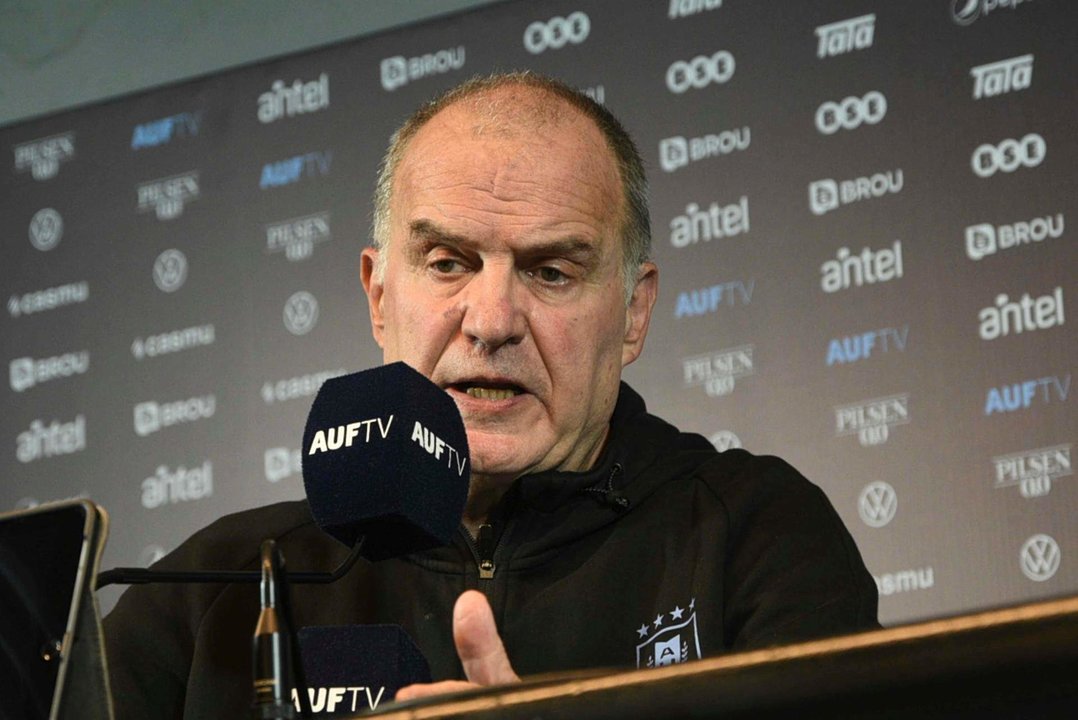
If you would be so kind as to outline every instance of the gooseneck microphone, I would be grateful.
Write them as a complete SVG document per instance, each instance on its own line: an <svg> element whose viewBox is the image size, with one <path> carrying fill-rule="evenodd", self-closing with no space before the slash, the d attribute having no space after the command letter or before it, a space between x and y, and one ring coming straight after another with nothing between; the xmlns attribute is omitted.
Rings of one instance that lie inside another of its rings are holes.
<svg viewBox="0 0 1078 720"><path fill-rule="evenodd" d="M263 540L260 549L261 573L260 598L260 612L253 638L253 717L259 720L292 720L295 716L292 700L294 670L292 660L292 640L287 609L284 605L283 558L273 539Z"/></svg>

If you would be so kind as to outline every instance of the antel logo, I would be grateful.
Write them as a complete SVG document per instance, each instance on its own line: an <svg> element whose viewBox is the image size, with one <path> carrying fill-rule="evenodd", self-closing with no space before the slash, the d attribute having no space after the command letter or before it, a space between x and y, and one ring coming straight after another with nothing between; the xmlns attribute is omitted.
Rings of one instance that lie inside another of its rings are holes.
<svg viewBox="0 0 1078 720"><path fill-rule="evenodd" d="M188 263L185 255L179 249L170 249L161 253L155 261L153 269L153 280L160 290L167 293L175 292L182 287L186 279L188 270Z"/></svg>
<svg viewBox="0 0 1078 720"><path fill-rule="evenodd" d="M721 50L710 56L697 56L689 61L677 61L671 64L666 73L666 84L671 93L681 94L692 88L701 89L712 83L723 84L729 81L735 73L736 65L734 56L726 50Z"/></svg>
<svg viewBox="0 0 1078 720"><path fill-rule="evenodd" d="M293 294L286 302L283 313L285 327L294 335L304 335L311 331L317 322L319 313L319 305L317 299L307 291L300 291Z"/></svg>
<svg viewBox="0 0 1078 720"><path fill-rule="evenodd" d="M1045 534L1037 534L1026 540L1019 553L1020 567L1026 577L1035 582L1044 582L1053 577L1059 568L1061 560L1061 550L1055 539Z"/></svg>
<svg viewBox="0 0 1078 720"><path fill-rule="evenodd" d="M59 212L51 208L43 208L34 214L29 227L29 239L33 247L42 252L48 251L56 247L62 236L64 226L62 217Z"/></svg>
<svg viewBox="0 0 1078 720"><path fill-rule="evenodd" d="M858 498L858 512L863 522L867 525L874 528L882 528L891 522L897 511L897 495L892 485L882 481L875 481L865 486Z"/></svg>
<svg viewBox="0 0 1078 720"><path fill-rule="evenodd" d="M815 116L815 122L817 129L821 134L828 135L834 134L840 129L852 130L864 124L876 125L885 117L888 107L886 97L880 91L871 91L860 97L850 96L838 102L828 101L820 105Z"/></svg>
<svg viewBox="0 0 1078 720"><path fill-rule="evenodd" d="M981 17L988 15L996 9L1005 8L1016 9L1018 5L1029 0L953 0L951 13L953 21L957 24L963 26L968 26Z"/></svg>
<svg viewBox="0 0 1078 720"><path fill-rule="evenodd" d="M1043 137L1035 133L1031 133L1020 139L1005 139L997 145L983 144L975 149L971 158L971 167L975 175L982 178L990 177L998 171L1008 173L1013 172L1022 166L1031 168L1040 165L1046 157L1047 146Z"/></svg>
<svg viewBox="0 0 1078 720"><path fill-rule="evenodd" d="M525 49L532 54L539 54L549 49L561 49L570 43L579 44L586 40L590 32L590 18L583 11L576 11L565 17L556 16L546 21L536 21L528 25L524 33L523 42Z"/></svg>
<svg viewBox="0 0 1078 720"><path fill-rule="evenodd" d="M318 111L330 107L329 78L328 73L322 72L318 79L305 82L297 78L289 87L280 79L273 82L270 90L261 94L258 99L257 117L261 123L266 124L286 117Z"/></svg>

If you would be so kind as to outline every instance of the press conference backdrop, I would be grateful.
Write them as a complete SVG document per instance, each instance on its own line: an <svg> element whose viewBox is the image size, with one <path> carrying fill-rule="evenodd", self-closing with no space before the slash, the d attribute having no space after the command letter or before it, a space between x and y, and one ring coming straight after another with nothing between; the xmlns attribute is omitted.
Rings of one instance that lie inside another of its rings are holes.
<svg viewBox="0 0 1078 720"><path fill-rule="evenodd" d="M1068 218L1078 211L1078 149L1073 134L1078 102L1078 5L1060 0L823 1L669 0L627 2L546 0L503 4L0 129L0 203L3 361L10 364L0 428L3 443L0 506L12 508L70 496L90 496L110 510L114 525L104 565L147 565L198 528L228 512L302 496L299 447L306 411L322 380L380 363L358 278L359 251L367 242L376 169L390 131L420 102L473 74L532 67L583 88L624 120L649 164L655 259L661 268L661 289L644 355L626 374L655 412L726 447L782 455L823 488L850 529L880 587L880 617L886 624L1078 591L1078 493L1070 459L1078 422L1073 395L1076 249Z"/></svg>

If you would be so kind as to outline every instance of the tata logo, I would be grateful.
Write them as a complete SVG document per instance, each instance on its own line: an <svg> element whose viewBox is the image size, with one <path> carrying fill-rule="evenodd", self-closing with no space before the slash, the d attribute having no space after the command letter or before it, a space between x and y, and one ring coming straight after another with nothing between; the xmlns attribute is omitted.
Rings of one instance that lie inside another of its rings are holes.
<svg viewBox="0 0 1078 720"><path fill-rule="evenodd" d="M326 151L312 152L265 164L262 168L259 185L261 189L274 188L296 183L305 178L315 178L329 175L332 159L332 151Z"/></svg>
<svg viewBox="0 0 1078 720"><path fill-rule="evenodd" d="M208 459L200 465L189 468L180 464L174 471L163 465L157 467L154 474L144 479L141 484L141 505L147 509L154 509L166 505L199 500L213 495L213 465Z"/></svg>
<svg viewBox="0 0 1078 720"><path fill-rule="evenodd" d="M717 311L724 306L731 307L750 304L752 299L755 283L755 279L745 282L737 280L724 282L707 287L688 291L682 291L677 298L675 312L675 319L706 315Z"/></svg>
<svg viewBox="0 0 1078 720"><path fill-rule="evenodd" d="M1020 568L1024 575L1029 579L1035 582L1044 582L1052 578L1058 570L1061 562L1061 550L1055 539L1045 534L1038 534L1031 537L1023 544L1019 553Z"/></svg>
<svg viewBox="0 0 1078 720"><path fill-rule="evenodd" d="M695 605L694 597L686 609L677 605L670 611L657 614L655 618L644 623L635 631L640 641L636 647L636 660L638 668L653 668L680 664L701 658L699 635Z"/></svg>
<svg viewBox="0 0 1078 720"><path fill-rule="evenodd" d="M67 132L60 134L31 141L14 146L14 168L16 173L28 170L36 181L44 181L53 178L58 174L61 165L75 156L75 132Z"/></svg>
<svg viewBox="0 0 1078 720"><path fill-rule="evenodd" d="M139 213L153 210L158 220L166 221L178 218L182 213L187 203L197 199L200 195L199 174L196 170L179 175L150 181L137 186L136 191L138 200L137 207Z"/></svg>
<svg viewBox="0 0 1078 720"><path fill-rule="evenodd" d="M975 175L982 178L989 178L997 172L1011 173L1022 167L1032 168L1040 165L1045 160L1047 149L1046 142L1039 134L1031 133L1020 139L1005 139L997 145L983 144L975 149L971 157L971 168Z"/></svg>
<svg viewBox="0 0 1078 720"><path fill-rule="evenodd" d="M873 43L876 14L868 14L815 27L815 33L819 40L817 50L817 57L821 59L871 47Z"/></svg>
<svg viewBox="0 0 1078 720"><path fill-rule="evenodd" d="M539 54L549 49L560 49L569 44L582 44L587 38L591 29L589 16L581 11L576 11L565 17L556 16L546 21L536 21L528 25L523 36L523 43L526 50L532 54Z"/></svg>
<svg viewBox="0 0 1078 720"><path fill-rule="evenodd" d="M977 100L987 97L992 97L1011 92L1028 89L1031 85L1033 69L1034 55L1028 54L978 66L971 68L970 74L974 78L973 99Z"/></svg>
<svg viewBox="0 0 1078 720"><path fill-rule="evenodd" d="M672 20L693 15L704 12L721 8L724 0L670 0L668 12L668 18Z"/></svg>
<svg viewBox="0 0 1078 720"><path fill-rule="evenodd" d="M666 83L670 93L681 94L692 88L701 89L711 84L725 84L733 77L736 67L734 56L726 50L721 50L710 56L697 56L688 61L676 61L669 66L666 75Z"/></svg>
<svg viewBox="0 0 1078 720"><path fill-rule="evenodd" d="M1030 0L952 0L951 16L955 23L962 26L968 26L981 17L985 17L997 9L1004 8L1016 9L1020 5Z"/></svg>
<svg viewBox="0 0 1078 720"><path fill-rule="evenodd" d="M898 502L896 492L890 484L882 481L875 481L865 486L858 498L858 512L863 522L870 527L881 528L890 523L896 515Z"/></svg>
<svg viewBox="0 0 1078 720"><path fill-rule="evenodd" d="M265 225L266 241L266 252L271 253L282 253L289 261L300 261L310 258L313 254L316 244L331 240L330 211L322 211L313 214L281 221Z"/></svg>
<svg viewBox="0 0 1078 720"><path fill-rule="evenodd" d="M998 489L1008 487L1017 486L1022 497L1029 499L1038 498L1048 495L1055 480L1072 475L1071 444L1021 451L991 458L994 469L994 487Z"/></svg>
<svg viewBox="0 0 1078 720"><path fill-rule="evenodd" d="M997 226L986 223L969 226L965 229L966 251L969 258L976 261L1000 251L1032 243L1038 243L1050 238L1056 239L1062 236L1065 228L1063 214L1059 213L1054 216L1049 216Z"/></svg>
<svg viewBox="0 0 1078 720"><path fill-rule="evenodd" d="M903 274L902 248L901 241L896 240L890 248L881 248L876 250L866 247L858 254L852 254L847 247L838 248L836 259L826 261L820 266L822 290L826 293L834 293L854 287L887 282L901 278Z"/></svg>
<svg viewBox="0 0 1078 720"><path fill-rule="evenodd" d="M31 244L38 251L46 252L56 247L62 237L64 225L62 217L54 208L43 208L35 213L31 220L28 233Z"/></svg>
<svg viewBox="0 0 1078 720"><path fill-rule="evenodd" d="M1051 376L1028 380L989 388L986 395L984 414L988 416L997 413L1006 413L1030 408L1037 399L1046 405L1055 402L1063 402L1068 399L1071 376L1067 374L1061 378L1057 376Z"/></svg>
<svg viewBox="0 0 1078 720"><path fill-rule="evenodd" d="M202 122L201 113L186 112L136 125L133 130L131 142L131 150L137 150L164 145L175 139L197 136L200 130Z"/></svg>
<svg viewBox="0 0 1078 720"><path fill-rule="evenodd" d="M743 446L738 436L731 431L726 430L722 430L710 435L709 440L718 452L724 452L728 450L742 448Z"/></svg>
<svg viewBox="0 0 1078 720"><path fill-rule="evenodd" d="M865 447L879 446L888 440L891 428L910 422L908 393L860 401L851 404L835 407L836 436L857 435L860 444Z"/></svg>
<svg viewBox="0 0 1078 720"><path fill-rule="evenodd" d="M683 385L687 388L702 386L709 397L720 397L728 395L733 392L736 380L754 374L754 345L745 345L682 359L683 377Z"/></svg>
<svg viewBox="0 0 1078 720"><path fill-rule="evenodd" d="M281 447L267 449L264 454L264 469L266 480L271 483L277 483L292 476L302 474L302 456L300 450Z"/></svg>
<svg viewBox="0 0 1078 720"><path fill-rule="evenodd" d="M387 91L393 91L413 81L432 75L441 74L459 69L465 65L465 46L459 46L455 48L446 49L410 58L395 56L383 59L380 64L381 85Z"/></svg>
<svg viewBox="0 0 1078 720"><path fill-rule="evenodd" d="M284 323L287 330L294 335L305 335L313 329L317 322L319 314L319 305L317 299L307 291L300 291L293 294L286 302L283 312Z"/></svg>
<svg viewBox="0 0 1078 720"><path fill-rule="evenodd" d="M884 328L832 339L828 344L826 359L826 366L850 364L867 359L878 353L885 354L893 350L902 351L906 350L909 330L908 325L900 328Z"/></svg>
<svg viewBox="0 0 1078 720"><path fill-rule="evenodd" d="M808 188L810 210L815 215L823 215L844 205L875 198L879 198L889 194L898 194L903 188L903 173L901 169L876 173L872 175L839 181L828 178L811 182Z"/></svg>
<svg viewBox="0 0 1078 720"><path fill-rule="evenodd" d="M820 105L815 116L816 129L822 134L831 135L841 129L852 130L864 124L875 125L885 117L888 107L886 97L880 91L872 91L859 98L854 96L848 97L838 102L828 101Z"/></svg>
<svg viewBox="0 0 1078 720"><path fill-rule="evenodd" d="M1027 292L1019 299L1012 302L1007 294L998 294L994 305L983 308L978 312L979 334L982 340L990 341L1009 335L1048 329L1064 325L1065 319L1063 289L1058 285L1051 293L1033 299Z"/></svg>
<svg viewBox="0 0 1078 720"><path fill-rule="evenodd" d="M290 85L285 85L283 80L275 80L268 91L259 95L257 116L260 123L267 124L286 117L319 111L330 107L329 82L329 75L323 72L317 79L307 82L297 79Z"/></svg>
<svg viewBox="0 0 1078 720"><path fill-rule="evenodd" d="M749 147L751 140L750 128L746 126L741 128L690 138L678 136L661 139L659 147L660 165L664 171L669 173L695 162L744 150Z"/></svg>
<svg viewBox="0 0 1078 720"><path fill-rule="evenodd" d="M163 292L172 293L180 289L186 281L188 269L187 257L179 249L168 249L161 253L155 261L152 274L155 285Z"/></svg>
<svg viewBox="0 0 1078 720"><path fill-rule="evenodd" d="M742 196L737 202L723 205L713 201L708 208L702 208L696 203L687 204L684 215L675 216L670 223L671 234L670 241L672 246L680 249L697 243L733 237L750 232L749 200L747 196Z"/></svg>

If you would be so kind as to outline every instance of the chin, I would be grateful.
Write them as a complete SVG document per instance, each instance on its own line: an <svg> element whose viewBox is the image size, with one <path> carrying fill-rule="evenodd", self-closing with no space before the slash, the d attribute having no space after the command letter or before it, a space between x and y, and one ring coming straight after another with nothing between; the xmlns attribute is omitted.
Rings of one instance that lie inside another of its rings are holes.
<svg viewBox="0 0 1078 720"><path fill-rule="evenodd" d="M531 471L534 467L535 461L520 448L516 442L503 439L486 437L479 439L474 439L469 435L469 449L472 472L477 474L516 477Z"/></svg>

